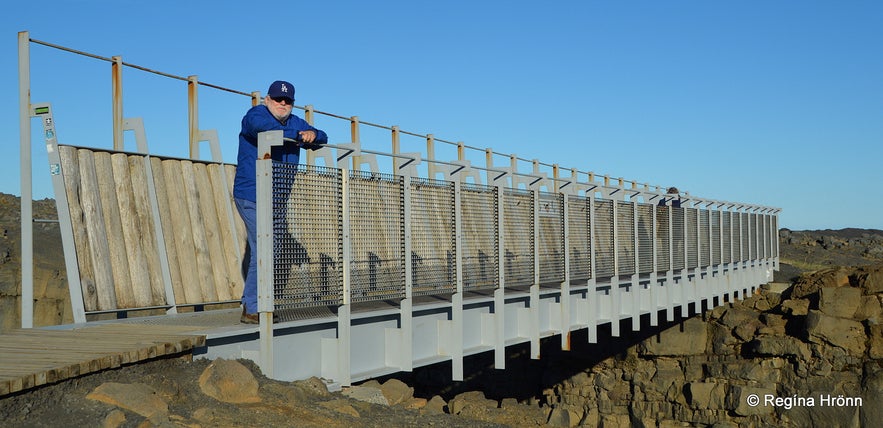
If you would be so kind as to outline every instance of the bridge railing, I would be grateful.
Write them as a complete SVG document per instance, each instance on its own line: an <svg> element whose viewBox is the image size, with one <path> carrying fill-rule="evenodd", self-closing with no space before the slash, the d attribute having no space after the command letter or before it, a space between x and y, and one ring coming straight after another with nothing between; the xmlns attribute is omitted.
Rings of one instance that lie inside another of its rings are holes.
<svg viewBox="0 0 883 428"><path fill-rule="evenodd" d="M399 174L272 162L272 176L262 177L273 206L260 217L272 227L273 290L274 310L398 299L416 295L442 295L460 291L501 288L519 290L532 286L559 287L564 282L581 285L588 280L617 284L641 277L689 274L706 270L718 272L760 262L777 263L777 213L750 206L727 205L694 199L678 201L681 206L672 206L673 200L653 192L620 192L611 187L603 197L591 187L582 192L540 190L546 180L538 180L528 189L516 189L506 185L468 182L472 167L465 167L443 180L415 176L416 167ZM330 147L341 166L354 146Z"/></svg>

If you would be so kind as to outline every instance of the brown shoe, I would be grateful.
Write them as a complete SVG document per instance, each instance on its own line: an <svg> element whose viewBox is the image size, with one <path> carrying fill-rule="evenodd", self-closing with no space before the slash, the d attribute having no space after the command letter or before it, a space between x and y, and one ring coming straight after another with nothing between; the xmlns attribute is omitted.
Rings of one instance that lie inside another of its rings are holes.
<svg viewBox="0 0 883 428"><path fill-rule="evenodd" d="M240 323L247 324L259 324L259 317L258 313L251 313L253 314L246 313L244 306L243 311L240 318Z"/></svg>

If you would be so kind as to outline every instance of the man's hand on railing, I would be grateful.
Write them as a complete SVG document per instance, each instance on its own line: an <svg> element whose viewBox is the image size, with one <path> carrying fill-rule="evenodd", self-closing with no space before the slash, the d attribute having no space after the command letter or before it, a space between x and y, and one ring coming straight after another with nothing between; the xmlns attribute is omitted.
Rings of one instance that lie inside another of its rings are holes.
<svg viewBox="0 0 883 428"><path fill-rule="evenodd" d="M299 139L305 143L309 144L315 141L316 135L315 131L310 130L306 130L308 131L298 131Z"/></svg>
<svg viewBox="0 0 883 428"><path fill-rule="evenodd" d="M315 142L316 138L316 135L315 131L307 130L309 131L300 131L298 141L302 148L309 150L316 150L322 147L323 144Z"/></svg>
<svg viewBox="0 0 883 428"><path fill-rule="evenodd" d="M292 143L302 148L309 150L317 150L325 145L321 143L316 143L316 135L315 131L308 130L306 131L298 131L298 139L283 138L283 141L290 144Z"/></svg>

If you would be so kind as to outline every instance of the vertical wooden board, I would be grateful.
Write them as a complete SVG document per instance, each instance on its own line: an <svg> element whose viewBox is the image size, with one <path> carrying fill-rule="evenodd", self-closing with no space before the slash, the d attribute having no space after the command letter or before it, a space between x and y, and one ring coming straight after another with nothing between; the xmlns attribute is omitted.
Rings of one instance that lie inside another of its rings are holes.
<svg viewBox="0 0 883 428"><path fill-rule="evenodd" d="M98 297L96 292L95 277L92 266L92 260L89 249L89 242L83 209L81 203L81 190L79 160L76 148L68 146L59 146L59 153L61 162L64 185L67 198L79 274L85 311L94 311L98 309Z"/></svg>
<svg viewBox="0 0 883 428"><path fill-rule="evenodd" d="M109 248L109 260L112 269L118 308L131 308L136 306L134 294L131 284L131 279L123 229L121 220L116 187L113 176L111 154L106 152L96 152L94 157L102 212L104 216L104 225Z"/></svg>
<svg viewBox="0 0 883 428"><path fill-rule="evenodd" d="M231 300L230 291L232 279L228 274L225 253L223 248L221 222L214 200L215 196L208 176L209 172L207 166L202 163L194 163L193 168L195 180L199 197L199 208L202 214L205 237L210 259L210 265L213 276L212 285L218 300L223 301Z"/></svg>
<svg viewBox="0 0 883 428"><path fill-rule="evenodd" d="M183 159L181 166L183 184L182 191L184 198L186 212L190 217L190 223L191 227L189 232L192 236L192 241L194 245L195 264L203 298L203 302L210 302L217 301L217 293L213 284L213 276L210 255L205 230L205 221L200 210L199 193L196 183L194 172L193 162Z"/></svg>
<svg viewBox="0 0 883 428"><path fill-rule="evenodd" d="M240 261L244 256L247 244L247 234L244 222L238 212L234 204L234 220L236 227L235 232L237 238L241 244L240 247ZM224 170L227 178L230 191L233 192L236 167L233 165L226 165Z"/></svg>
<svg viewBox="0 0 883 428"><path fill-rule="evenodd" d="M243 280L242 282L238 282L236 293L232 294L235 296L242 296L244 285L244 273L243 273L246 261L244 260L247 247L247 234L245 224L238 212L235 206L235 197L234 199L233 210L234 208L235 238L240 243L239 250L239 255L243 265L240 265L240 270ZM224 165L224 172L228 182L229 188L232 194L234 189L235 181L236 165Z"/></svg>
<svg viewBox="0 0 883 428"><path fill-rule="evenodd" d="M185 295L180 267L178 261L177 250L169 200L168 192L164 170L163 163L161 159L154 157L150 159L156 193L157 204L162 232L162 238L166 254L166 261L170 274L175 303L184 302Z"/></svg>
<svg viewBox="0 0 883 428"><path fill-rule="evenodd" d="M98 304L96 310L112 310L117 308L116 292L114 286L113 270L110 261L110 249L107 234L104 226L105 222L100 195L94 155L91 150L79 149L78 153L81 183L81 204L88 243L90 257L95 277L95 293Z"/></svg>
<svg viewBox="0 0 883 428"><path fill-rule="evenodd" d="M222 165L218 164L208 164L209 178L213 193L213 199L219 219L219 229L222 245L222 250L224 254L223 263L231 282L227 284L228 288L227 293L231 298L238 298L241 294L242 287L241 264L241 255L237 249L242 245L237 245L236 225L235 221L238 216L237 210L233 204L232 195L232 187L227 184Z"/></svg>
<svg viewBox="0 0 883 428"><path fill-rule="evenodd" d="M183 289L183 294L176 297L177 303L187 303L191 304L203 302L202 290L197 273L196 256L191 230L190 217L188 213L180 160L164 160L163 166L169 204L172 227L172 234L176 248ZM182 301L177 301L177 297L183 297Z"/></svg>
<svg viewBox="0 0 883 428"><path fill-rule="evenodd" d="M137 210L135 204L128 159L128 155L124 153L113 153L111 157L111 167L115 193L121 225L122 239L122 244L127 261L131 292L133 297L133 306L123 306L127 307L146 307L152 305L151 296L149 274L147 267L147 262L142 244L142 233L140 225L137 219Z"/></svg>
<svg viewBox="0 0 883 428"><path fill-rule="evenodd" d="M147 157L138 155L132 155L128 159L133 191L133 197L135 205L136 220L141 232L141 246L143 250L149 276L149 286L152 305L158 306L167 304L165 289L159 253L159 244L155 230L156 219L154 219L153 209L148 190Z"/></svg>

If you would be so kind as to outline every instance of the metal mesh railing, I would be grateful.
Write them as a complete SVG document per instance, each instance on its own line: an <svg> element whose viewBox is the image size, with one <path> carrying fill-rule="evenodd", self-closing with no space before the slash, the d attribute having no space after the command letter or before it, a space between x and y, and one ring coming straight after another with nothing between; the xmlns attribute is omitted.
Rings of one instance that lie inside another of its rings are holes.
<svg viewBox="0 0 883 428"><path fill-rule="evenodd" d="M654 230L653 220L654 210L654 206L649 204L638 204L637 207L637 233L638 255L638 273L644 274L653 272L654 266L654 238L653 234Z"/></svg>
<svg viewBox="0 0 883 428"><path fill-rule="evenodd" d="M710 234L710 226L709 211L700 209L698 213L699 228L698 263L698 267L706 267L710 265L710 243L711 239Z"/></svg>
<svg viewBox="0 0 883 428"><path fill-rule="evenodd" d="M766 215L758 214L758 234L759 240L758 251L760 258L766 258L769 256L768 249L768 244L769 240L768 231L767 219Z"/></svg>
<svg viewBox="0 0 883 428"><path fill-rule="evenodd" d="M607 278L624 275L662 271L702 267L743 259L750 260L777 254L776 216L664 206L573 196L508 188L498 197L498 187L460 183L460 207L456 207L455 182L412 177L406 190L404 176L352 171L348 177L348 195L343 195L342 169L274 162L273 166L274 294L275 309L284 315L287 310L343 304L343 269L349 269L351 302L363 302L402 298L405 294L405 262L410 262L413 296L447 294L456 292L456 260L461 260L464 290L500 287L500 230L504 239L502 274L508 287L531 286L535 281L534 269L538 264L540 283L563 282L566 252L570 257L570 279ZM344 227L348 224L350 260L344 261ZM405 254L405 227L409 227L411 254ZM569 242L564 239L565 208L568 214ZM455 224L459 217L461 230L458 248ZM409 216L406 222L405 196L409 198ZM349 211L348 223L342 218Z"/></svg>
<svg viewBox="0 0 883 428"><path fill-rule="evenodd" d="M733 249L732 228L731 213L726 211L721 213L722 223L722 263L731 263L733 260Z"/></svg>
<svg viewBox="0 0 883 428"><path fill-rule="evenodd" d="M595 227L593 236L595 251L595 278L608 278L614 276L614 240L613 201L607 200L594 200L594 217Z"/></svg>
<svg viewBox="0 0 883 428"><path fill-rule="evenodd" d="M687 268L687 224L686 220L687 214L687 208L672 207L672 218L673 228L672 232L673 254L673 269L680 270Z"/></svg>
<svg viewBox="0 0 883 428"><path fill-rule="evenodd" d="M618 201L616 204L616 220L617 218L616 229L617 233L616 238L617 242L618 268L618 275L630 275L635 273L635 234L634 230L635 220L634 205L629 202Z"/></svg>
<svg viewBox="0 0 883 428"><path fill-rule="evenodd" d="M339 170L320 167L273 162L274 270L274 307L281 311L303 307L337 305L342 301L342 262L341 183Z"/></svg>
<svg viewBox="0 0 883 428"><path fill-rule="evenodd" d="M460 193L461 203L461 256L464 290L488 288L495 288L499 285L498 264L497 215L498 211L497 196L497 191L495 187L470 184L462 184Z"/></svg>
<svg viewBox="0 0 883 428"><path fill-rule="evenodd" d="M741 236L741 241L742 243L740 247L742 256L742 260L751 260L751 250L748 244L748 237L751 233L751 229L748 223L748 213L736 213L740 216L739 233Z"/></svg>
<svg viewBox="0 0 883 428"><path fill-rule="evenodd" d="M454 204L454 183L445 181L426 179L412 179L410 187L411 191L411 205L410 209L411 225L411 238L412 294L416 296L455 292L456 284L454 258L455 251Z"/></svg>
<svg viewBox="0 0 883 428"><path fill-rule="evenodd" d="M534 210L533 192L515 189L507 189L503 195L505 220L504 221L504 275L506 287L532 285L534 282L534 245L535 233L533 224Z"/></svg>
<svg viewBox="0 0 883 428"><path fill-rule="evenodd" d="M744 213L745 218L746 234L746 245L748 249L747 255L749 260L755 260L757 257L757 238L755 221L755 216L750 213Z"/></svg>
<svg viewBox="0 0 883 428"><path fill-rule="evenodd" d="M667 206L658 206L655 208L656 214L656 225L657 271L667 271L671 269L671 258L672 252L670 248L670 244L672 239L672 234L670 228L670 219L672 215L672 209Z"/></svg>
<svg viewBox="0 0 883 428"><path fill-rule="evenodd" d="M719 211L709 211L710 219L710 231L711 233L709 242L711 247L711 265L717 265L721 263L721 219Z"/></svg>
<svg viewBox="0 0 883 428"><path fill-rule="evenodd" d="M353 302L374 301L404 297L405 286L404 281L404 246L403 181L401 176L354 171L350 173L348 197L349 201L350 223L351 258L349 265L351 276L351 298Z"/></svg>
<svg viewBox="0 0 883 428"><path fill-rule="evenodd" d="M539 192L538 218L539 223L538 240L539 274L541 283L560 282L564 280L564 211L562 194Z"/></svg>
<svg viewBox="0 0 883 428"><path fill-rule="evenodd" d="M699 267L698 228L698 209L692 208L686 208L685 223L686 266L688 268L697 268Z"/></svg>
<svg viewBox="0 0 883 428"><path fill-rule="evenodd" d="M571 280L585 280L591 278L592 274L591 269L590 225L589 199L582 197L569 197L568 202L568 217L569 239L570 261L570 276Z"/></svg>

